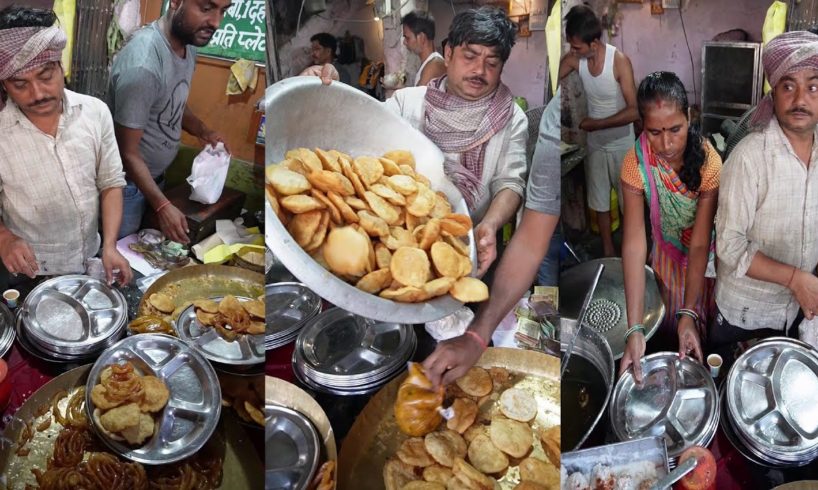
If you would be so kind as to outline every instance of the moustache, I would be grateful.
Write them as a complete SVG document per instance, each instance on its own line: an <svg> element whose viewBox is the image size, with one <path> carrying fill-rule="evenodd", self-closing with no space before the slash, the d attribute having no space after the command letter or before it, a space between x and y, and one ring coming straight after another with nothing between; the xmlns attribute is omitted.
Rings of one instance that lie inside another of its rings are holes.
<svg viewBox="0 0 818 490"><path fill-rule="evenodd" d="M45 98L47 99L42 99L29 104L29 107L36 107L44 105L52 102L57 99L53 98Z"/></svg>
<svg viewBox="0 0 818 490"><path fill-rule="evenodd" d="M803 108L797 107L799 108L792 109L786 112L789 114L802 114L808 116L813 116L813 114L809 111Z"/></svg>
<svg viewBox="0 0 818 490"><path fill-rule="evenodd" d="M470 82L478 82L484 85L488 85L488 83L484 78L477 76L479 77L474 77L466 78L465 81Z"/></svg>

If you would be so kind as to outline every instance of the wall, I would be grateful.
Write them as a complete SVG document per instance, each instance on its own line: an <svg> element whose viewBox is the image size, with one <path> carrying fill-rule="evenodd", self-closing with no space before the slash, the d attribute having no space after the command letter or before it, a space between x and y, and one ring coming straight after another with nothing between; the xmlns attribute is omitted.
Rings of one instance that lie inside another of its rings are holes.
<svg viewBox="0 0 818 490"><path fill-rule="evenodd" d="M635 79L637 86L644 76L658 69L677 73L688 91L690 100L694 100L693 83L695 78L696 103L700 102L702 81L701 74L702 44L720 33L734 29L742 29L748 32L752 41L761 42L761 30L770 0L687 0L685 8L680 11L676 9L666 9L662 15L650 15L650 4L619 4L619 11L622 15L621 30L610 42L629 56L633 65ZM682 27L682 18L693 59L693 67Z"/></svg>
<svg viewBox="0 0 818 490"><path fill-rule="evenodd" d="M260 68L256 90L252 93L248 92L238 96L226 96L225 90L230 71L231 62L198 56L188 101L188 107L209 127L219 132L226 138L235 158L251 162L255 160L255 141L247 141L256 104L263 95L266 85L264 68ZM142 0L141 14L144 23L152 22L160 16L162 0ZM183 132L182 144L197 147L202 146L198 139Z"/></svg>
<svg viewBox="0 0 818 490"><path fill-rule="evenodd" d="M366 57L371 60L378 61L383 61L383 36L381 23L374 21L374 12L372 6L367 6L365 0L327 0L327 10L304 21L297 35L283 45L278 46L282 72L284 78L298 75L302 70L311 64L310 55L310 37L317 33L326 32L342 38L348 30L351 35L363 38ZM360 73L355 73L355 78Z"/></svg>
<svg viewBox="0 0 818 490"><path fill-rule="evenodd" d="M544 104L544 95L547 66L546 45L544 31L532 31L531 37L519 37L504 68L502 79L515 96L521 96L527 98L530 109ZM437 39L438 48L441 40L446 37L453 17L452 4L447 0L429 0L430 10L436 21ZM545 9L547 5L547 0L532 0L532 10ZM454 5L455 12L460 12L467 9L476 7L476 5L458 3Z"/></svg>

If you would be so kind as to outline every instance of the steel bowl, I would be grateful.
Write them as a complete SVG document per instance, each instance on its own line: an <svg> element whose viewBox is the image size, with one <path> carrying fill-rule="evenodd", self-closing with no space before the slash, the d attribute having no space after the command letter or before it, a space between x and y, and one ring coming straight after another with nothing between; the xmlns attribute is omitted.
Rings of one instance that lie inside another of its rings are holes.
<svg viewBox="0 0 818 490"><path fill-rule="evenodd" d="M624 284L624 276L621 258L605 258L582 263L566 271L560 278L560 303L559 308L561 317L576 321L585 296L590 287L599 264L604 264L605 268L589 306L585 324L603 335L609 344L615 360L621 359L625 349L624 335L628 328ZM665 307L652 269L645 265L644 325L646 329L646 340L650 339L663 321L665 314Z"/></svg>
<svg viewBox="0 0 818 490"><path fill-rule="evenodd" d="M433 190L444 192L455 212L468 215L468 208L458 189L448 180L443 169L444 155L430 140L375 99L341 82L324 87L318 77L294 77L279 82L267 88L265 98L266 114L292 114L293 117L267 118L267 133L276 136L269 139L266 146L266 161L268 165L282 161L287 150L300 147L334 149L353 155L379 155L391 150L411 149L416 159L416 169L432 182ZM265 229L267 245L286 268L296 277L326 300L346 310L374 320L389 321L397 319L405 323L424 323L442 318L456 311L462 304L448 295L420 303L402 303L389 300L362 291L340 279L320 265L296 243L266 201L266 216ZM474 236L471 230L468 236L473 264L477 264Z"/></svg>

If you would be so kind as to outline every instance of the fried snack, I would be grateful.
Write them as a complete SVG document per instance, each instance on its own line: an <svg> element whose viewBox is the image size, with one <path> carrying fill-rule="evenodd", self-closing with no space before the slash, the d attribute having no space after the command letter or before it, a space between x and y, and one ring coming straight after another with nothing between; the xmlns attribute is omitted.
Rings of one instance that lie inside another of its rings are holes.
<svg viewBox="0 0 818 490"><path fill-rule="evenodd" d="M353 195L355 192L352 182L340 172L325 170L318 170L307 175L307 179L312 186L325 193L333 192L342 195Z"/></svg>
<svg viewBox="0 0 818 490"><path fill-rule="evenodd" d="M464 398L456 398L451 407L454 411L454 417L447 421L447 427L452 430L462 435L474 422L478 412L477 404L472 400Z"/></svg>
<svg viewBox="0 0 818 490"><path fill-rule="evenodd" d="M440 226L440 219L433 218L423 225L423 228L418 239L419 247L425 250L429 250L432 246L439 238L441 229Z"/></svg>
<svg viewBox="0 0 818 490"><path fill-rule="evenodd" d="M288 230L294 239L302 248L310 244L313 236L321 223L322 213L318 210L295 215L288 225Z"/></svg>
<svg viewBox="0 0 818 490"><path fill-rule="evenodd" d="M369 244L366 238L350 227L343 227L332 230L326 240L323 251L323 256L329 266L331 271L335 273L355 277L361 277L369 271Z"/></svg>
<svg viewBox="0 0 818 490"><path fill-rule="evenodd" d="M296 159L302 162L309 171L312 172L322 169L322 163L317 154L306 148L296 148L285 153L285 158L292 159Z"/></svg>
<svg viewBox="0 0 818 490"><path fill-rule="evenodd" d="M334 171L341 172L341 167L338 161L340 156L338 152L333 150L328 152L318 148L317 147L314 151L321 163L324 170Z"/></svg>
<svg viewBox="0 0 818 490"><path fill-rule="evenodd" d="M277 194L284 196L296 195L310 189L311 185L305 176L301 174L280 166L271 165L266 168L266 179L271 185Z"/></svg>
<svg viewBox="0 0 818 490"><path fill-rule="evenodd" d="M120 432L139 423L141 411L138 403L129 403L109 410L101 414L99 418L101 424L104 429L110 432Z"/></svg>
<svg viewBox="0 0 818 490"><path fill-rule="evenodd" d="M333 490L335 486L335 477L336 461L326 461L319 469L316 473L311 485L309 488L316 490Z"/></svg>
<svg viewBox="0 0 818 490"><path fill-rule="evenodd" d="M315 198L322 202L325 206L333 223L338 224L342 224L342 218L339 210L335 204L330 201L326 194L325 194L320 190L314 188L310 190L310 195Z"/></svg>
<svg viewBox="0 0 818 490"><path fill-rule="evenodd" d="M401 287L397 289L387 289L380 292L379 296L388 299L408 303L415 303L424 301L430 297L425 293L423 289L410 286L405 287Z"/></svg>
<svg viewBox="0 0 818 490"><path fill-rule="evenodd" d="M467 395L479 398L489 394L492 390L493 384L490 376L485 369L478 367L472 367L467 371L465 375L455 381L458 387Z"/></svg>
<svg viewBox="0 0 818 490"><path fill-rule="evenodd" d="M548 459L554 466L559 467L561 459L561 427L557 425L540 432L540 437L543 449Z"/></svg>
<svg viewBox="0 0 818 490"><path fill-rule="evenodd" d="M492 478L488 477L467 463L461 458L456 458L454 462L453 469L454 479L459 480L460 485L464 486L465 488L477 490L494 490L496 481Z"/></svg>
<svg viewBox="0 0 818 490"><path fill-rule="evenodd" d="M456 279L461 278L461 255L457 253L453 247L443 242L436 242L431 246L430 255L436 272L441 276Z"/></svg>
<svg viewBox="0 0 818 490"><path fill-rule="evenodd" d="M356 287L369 293L376 294L390 285L392 281L392 276L388 268L384 268L372 272L364 276L361 280L356 283Z"/></svg>
<svg viewBox="0 0 818 490"><path fill-rule="evenodd" d="M438 432L433 432L425 436L424 443L426 450L433 459L438 463L447 467L452 467L455 458L465 458L467 451L467 447L466 443L458 433L449 430Z"/></svg>
<svg viewBox="0 0 818 490"><path fill-rule="evenodd" d="M149 304L159 311L163 313L169 313L173 311L175 307L174 303L172 299L166 295L162 293L153 293L148 299Z"/></svg>
<svg viewBox="0 0 818 490"><path fill-rule="evenodd" d="M547 487L558 487L560 482L560 477L559 470L554 466L539 459L530 457L523 460L519 465L520 471L520 480L536 482L544 485Z"/></svg>
<svg viewBox="0 0 818 490"><path fill-rule="evenodd" d="M407 175L394 175L387 178L386 185L398 193L405 196L410 196L418 192L418 188L416 180Z"/></svg>
<svg viewBox="0 0 818 490"><path fill-rule="evenodd" d="M142 444L145 440L153 435L155 427L154 419L149 415L145 413L141 413L137 424L133 426L127 427L121 431L121 434L129 444L136 445Z"/></svg>
<svg viewBox="0 0 818 490"><path fill-rule="evenodd" d="M529 422L535 418L538 410L536 399L529 393L520 389L515 388L511 388L504 391L501 395L499 401L500 409L505 416L511 419L523 422Z"/></svg>
<svg viewBox="0 0 818 490"><path fill-rule="evenodd" d="M446 486L442 484L433 482L421 481L411 481L401 489L404 490L446 490Z"/></svg>
<svg viewBox="0 0 818 490"><path fill-rule="evenodd" d="M470 444L476 437L480 435L484 435L488 436L488 426L484 425L480 423L476 423L467 429L463 434L464 440Z"/></svg>
<svg viewBox="0 0 818 490"><path fill-rule="evenodd" d="M428 297L435 297L443 295L447 293L455 282L455 279L447 277L442 277L426 283L422 288Z"/></svg>
<svg viewBox="0 0 818 490"><path fill-rule="evenodd" d="M138 402L142 397L144 393L144 389L142 384L131 363L128 362L123 364L114 364L110 366L110 372L106 375L101 375L101 383L106 389L105 395L110 401L127 402Z"/></svg>
<svg viewBox="0 0 818 490"><path fill-rule="evenodd" d="M360 177L363 184L370 185L378 181L384 175L384 169L378 158L363 156L354 159L352 163L352 167L356 174Z"/></svg>
<svg viewBox="0 0 818 490"><path fill-rule="evenodd" d="M434 207L436 199L436 194L427 186L417 181L417 192L407 198L407 204L406 208L407 212L415 216L422 217L428 216Z"/></svg>
<svg viewBox="0 0 818 490"><path fill-rule="evenodd" d="M410 151L404 150L393 150L383 154L381 158L389 159L397 165L406 165L413 169L415 168L415 160L413 155Z"/></svg>
<svg viewBox="0 0 818 490"><path fill-rule="evenodd" d="M514 380L514 376L506 368L498 367L490 367L488 371L492 380L495 391L502 391L510 387Z"/></svg>
<svg viewBox="0 0 818 490"><path fill-rule="evenodd" d="M385 237L390 235L390 231L388 223L378 216L367 211L358 211L357 216L360 218L358 222L360 225L369 236L376 237Z"/></svg>
<svg viewBox="0 0 818 490"><path fill-rule="evenodd" d="M370 191L364 191L364 199L375 214L391 226L397 224L400 217L400 214L397 209L383 198Z"/></svg>
<svg viewBox="0 0 818 490"><path fill-rule="evenodd" d="M413 437L405 440L401 445L396 454L400 460L411 466L424 467L430 466L435 462L428 452L426 451L423 438L417 437Z"/></svg>
<svg viewBox="0 0 818 490"><path fill-rule="evenodd" d="M432 390L432 384L423 372L419 364L410 362L408 376L400 385L394 407L395 418L399 429L404 433L411 436L423 436L434 430L443 420L437 409L443 404L444 390L441 386L436 390Z"/></svg>
<svg viewBox="0 0 818 490"><path fill-rule="evenodd" d="M435 198L435 205L429 215L433 218L444 218L452 213L452 209L451 205L448 201L444 195L438 192Z"/></svg>
<svg viewBox="0 0 818 490"><path fill-rule="evenodd" d="M91 399L95 406L103 410L108 410L116 407L122 404L124 400L112 400L107 394L107 390L102 384L96 384L91 391Z"/></svg>
<svg viewBox="0 0 818 490"><path fill-rule="evenodd" d="M474 468L483 473L488 474L500 473L506 469L509 465L509 461L506 455L493 444L488 436L484 434L479 434L470 444L468 450L468 455L469 461Z"/></svg>
<svg viewBox="0 0 818 490"><path fill-rule="evenodd" d="M443 240L450 245L460 254L464 256L469 256L470 250L467 244L463 242L460 238L456 237L441 228L440 236L443 237Z"/></svg>
<svg viewBox="0 0 818 490"><path fill-rule="evenodd" d="M142 381L144 389L144 396L142 401L139 405L140 410L144 412L158 412L165 406L170 396L170 392L164 383L158 378L154 376L143 376Z"/></svg>
<svg viewBox="0 0 818 490"><path fill-rule="evenodd" d="M492 421L489 431L490 439L496 447L510 456L517 458L522 458L531 450L533 442L533 436L532 431L528 424L500 417L495 417Z"/></svg>
<svg viewBox="0 0 818 490"><path fill-rule="evenodd" d="M322 212L320 221L318 227L309 242L304 248L308 252L315 250L322 246L329 228L330 220L330 214L327 212Z"/></svg>
<svg viewBox="0 0 818 490"><path fill-rule="evenodd" d="M461 214L449 214L441 220L441 226L442 230L447 232L456 237L465 236L473 227L472 222L469 216Z"/></svg>
<svg viewBox="0 0 818 490"><path fill-rule="evenodd" d="M343 221L350 223L356 223L359 221L359 217L349 204L337 193L328 191L327 196L331 203L336 207L340 214Z"/></svg>
<svg viewBox="0 0 818 490"><path fill-rule="evenodd" d="M372 192L394 205L402 206L406 206L406 199L404 196L387 185L379 183L371 185L371 192Z"/></svg>
<svg viewBox="0 0 818 490"><path fill-rule="evenodd" d="M425 284L430 273L430 266L428 257L422 250L410 247L399 247L393 254L390 264L390 268L393 278L402 285L420 288Z"/></svg>
<svg viewBox="0 0 818 490"><path fill-rule="evenodd" d="M366 211L370 211L368 204L360 198L351 196L348 196L343 198L346 203L353 209L357 211L363 210Z"/></svg>
<svg viewBox="0 0 818 490"><path fill-rule="evenodd" d="M415 473L413 467L397 459L389 459L384 466L383 471L384 486L386 490L401 490L408 482L419 480L419 478Z"/></svg>
<svg viewBox="0 0 818 490"><path fill-rule="evenodd" d="M253 317L261 319L265 319L265 304L263 300L252 300L241 303L241 306Z"/></svg>
<svg viewBox="0 0 818 490"><path fill-rule="evenodd" d="M292 195L280 199L280 203L283 208L293 213L298 214L325 208L325 206L322 202L315 198L304 194L298 194Z"/></svg>
<svg viewBox="0 0 818 490"><path fill-rule="evenodd" d="M461 277L452 287L450 294L457 300L465 303L474 302L482 302L489 298L488 286L480 280L472 277Z"/></svg>
<svg viewBox="0 0 818 490"><path fill-rule="evenodd" d="M451 469L438 464L434 464L423 469L423 478L425 481L446 484L454 477Z"/></svg>
<svg viewBox="0 0 818 490"><path fill-rule="evenodd" d="M175 331L169 322L164 319L154 315L147 315L136 318L128 324L129 331L134 334L147 333L163 333L172 335L176 335Z"/></svg>
<svg viewBox="0 0 818 490"><path fill-rule="evenodd" d="M382 242L386 245L389 250L396 250L402 247L418 248L418 243L413 234L404 228L398 227L391 227L389 236L382 237Z"/></svg>
<svg viewBox="0 0 818 490"><path fill-rule="evenodd" d="M380 242L376 244L375 243L374 248L376 256L376 263L378 268L389 268L391 263L392 253L384 244Z"/></svg>

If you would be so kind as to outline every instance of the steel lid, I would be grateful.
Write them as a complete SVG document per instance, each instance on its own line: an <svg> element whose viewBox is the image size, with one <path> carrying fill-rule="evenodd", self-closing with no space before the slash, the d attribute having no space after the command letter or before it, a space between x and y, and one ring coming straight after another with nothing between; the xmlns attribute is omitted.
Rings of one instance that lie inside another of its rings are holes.
<svg viewBox="0 0 818 490"><path fill-rule="evenodd" d="M219 421L221 410L221 391L217 375L210 363L198 352L177 338L162 334L141 334L125 338L101 354L90 371L86 387L86 410L92 426L107 446L125 458L144 464L166 464L181 460L194 454L209 440ZM155 435L139 447L133 447L111 439L98 428L93 413L95 407L91 398L91 392L105 366L129 360L143 375L153 375L161 379L170 390L170 398L156 421Z"/></svg>
<svg viewBox="0 0 818 490"><path fill-rule="evenodd" d="M665 438L670 459L677 457L686 449L695 445L708 446L717 430L719 418L719 401L716 386L706 368L690 358L680 359L677 353L661 352L646 356L643 360L643 385L637 385L631 373L627 372L621 376L613 391L610 407L610 416L614 433L620 441L652 436L661 436Z"/></svg>
<svg viewBox="0 0 818 490"><path fill-rule="evenodd" d="M283 283L269 284L265 286L266 337L271 341L290 336L296 333L308 321L317 315L321 309L321 298L311 290L301 283L285 282Z"/></svg>
<svg viewBox="0 0 818 490"><path fill-rule="evenodd" d="M562 318L576 321L585 295L590 288L599 264L604 264L605 268L588 309L585 326L589 326L602 335L609 344L615 360L620 359L624 353L625 345L624 335L628 328L624 284L624 276L621 258L606 258L585 262L569 269L559 277L560 299L559 310ZM656 331L664 318L665 308L653 270L645 265L645 292L644 317L642 322L647 330L645 337L649 340Z"/></svg>
<svg viewBox="0 0 818 490"><path fill-rule="evenodd" d="M726 396L730 417L739 436L752 448L770 455L773 459L794 462L818 455L818 355L810 346L794 339L772 338L758 344L739 357L728 374Z"/></svg>
<svg viewBox="0 0 818 490"><path fill-rule="evenodd" d="M265 443L266 460L265 489L270 490L293 490L306 488L317 468L319 461L321 446L317 431L308 418L299 412L281 406L269 404L266 408Z"/></svg>
<svg viewBox="0 0 818 490"><path fill-rule="evenodd" d="M233 341L226 341L215 328L203 326L196 317L195 307L191 305L182 312L176 322L176 328L180 339L197 349L210 361L226 365L237 366L244 366L260 364L264 362L265 356L264 335L241 334ZM219 303L223 296L209 298ZM237 297L238 301L247 301L253 298Z"/></svg>
<svg viewBox="0 0 818 490"><path fill-rule="evenodd" d="M127 324L127 306L124 297L120 292L93 278L81 275L69 275L54 278L40 284L28 295L20 310L20 315L29 338L34 343L50 351L65 354L86 354L100 349L106 342L120 334Z"/></svg>

